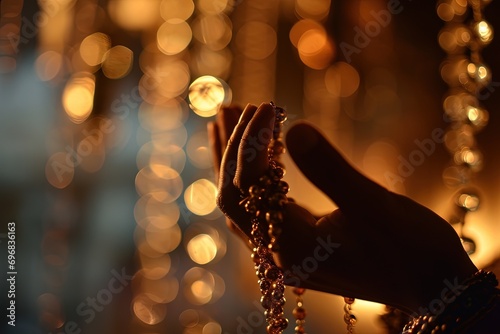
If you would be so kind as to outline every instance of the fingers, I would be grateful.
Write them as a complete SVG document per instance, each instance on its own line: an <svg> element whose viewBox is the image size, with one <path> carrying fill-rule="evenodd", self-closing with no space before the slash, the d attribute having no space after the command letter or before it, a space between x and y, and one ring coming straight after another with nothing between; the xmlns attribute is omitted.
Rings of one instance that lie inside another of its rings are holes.
<svg viewBox="0 0 500 334"><path fill-rule="evenodd" d="M226 147L225 152L222 158L220 173L219 190L217 201L219 207L233 222L237 223L237 227L241 229L249 237L251 228L249 218L244 209L239 206L240 196L240 190L234 184L234 179L236 174L238 154L241 139L250 121L256 112L258 107L251 105L247 105L240 117L239 121L231 135Z"/></svg>
<svg viewBox="0 0 500 334"><path fill-rule="evenodd" d="M246 191L252 185L258 182L259 178L267 172L268 168L268 147L273 135L275 115L273 106L266 103L260 105L243 134L239 147L236 173L234 182L239 189Z"/></svg>
<svg viewBox="0 0 500 334"><path fill-rule="evenodd" d="M334 201L344 213L363 214L378 209L386 203L389 193L386 189L365 177L350 165L344 158L328 141L321 133L312 126L306 123L300 123L293 126L288 132L286 138L288 150L293 160L308 179Z"/></svg>
<svg viewBox="0 0 500 334"><path fill-rule="evenodd" d="M220 172L220 167L224 150L225 152L226 145L237 123L242 111L238 106L230 106L228 107L222 107L218 113L215 122L211 122L207 124L207 129L209 141L209 145L211 149L211 153L213 160L214 167L217 178Z"/></svg>
<svg viewBox="0 0 500 334"><path fill-rule="evenodd" d="M211 122L207 124L207 130L209 142L209 146L211 151L211 155L216 176L216 182L218 182L218 176L220 172L220 166L222 158L222 146L219 128L217 122Z"/></svg>

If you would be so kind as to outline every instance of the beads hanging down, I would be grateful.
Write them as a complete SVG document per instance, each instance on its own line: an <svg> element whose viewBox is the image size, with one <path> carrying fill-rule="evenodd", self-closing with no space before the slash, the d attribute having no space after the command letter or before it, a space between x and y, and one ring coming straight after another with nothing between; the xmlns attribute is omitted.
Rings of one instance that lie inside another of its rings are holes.
<svg viewBox="0 0 500 334"><path fill-rule="evenodd" d="M354 328L357 321L357 320L356 316L352 313L352 305L356 299L348 297L344 297L344 303L345 301L344 310L344 322L346 323L347 327L347 334L351 334L354 333Z"/></svg>
<svg viewBox="0 0 500 334"><path fill-rule="evenodd" d="M285 148L282 138L282 127L286 119L286 113L284 109L276 106L271 102L274 108L275 120L272 139L268 149L269 169L267 173L259 179L259 183L250 187L246 196L240 203L252 217L252 223L251 240L254 246L252 256L254 263L261 293L261 303L264 308L267 324L267 334L281 334L288 325L288 320L284 315L284 306L286 301L284 296L285 288L283 271L275 264L272 252L278 250L277 240L282 231L283 217L283 210L288 201L287 195L289 188L288 184L281 180L286 171L279 161L279 156L285 152ZM294 292L297 296L297 305L293 313L296 320L296 326L295 330L297 334L304 334L305 312L302 306L302 295L306 289L295 288Z"/></svg>
<svg viewBox="0 0 500 334"><path fill-rule="evenodd" d="M446 23L439 35L439 44L448 55L441 65L441 76L450 88L444 99L443 106L445 118L450 124L445 136L445 144L452 157L452 164L442 173L446 185L457 189L455 204L456 212L450 220L451 224L456 225L463 245L468 254L475 253L476 246L475 241L463 234L467 214L478 209L480 202L479 193L472 187L474 175L482 168L483 162L481 151L478 147L475 135L487 125L489 117L487 110L482 107L481 102L490 96L491 71L482 59L481 52L493 39L493 27L484 19L483 10L491 1L487 0L470 0L466 1L448 0L438 0L437 13Z"/></svg>

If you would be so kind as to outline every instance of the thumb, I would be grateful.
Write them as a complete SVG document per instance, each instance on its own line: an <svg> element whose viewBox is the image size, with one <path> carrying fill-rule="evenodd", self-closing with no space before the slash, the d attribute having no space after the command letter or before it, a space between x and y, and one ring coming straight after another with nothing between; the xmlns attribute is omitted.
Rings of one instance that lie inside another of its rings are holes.
<svg viewBox="0 0 500 334"><path fill-rule="evenodd" d="M344 213L350 212L359 214L361 209L374 209L389 193L386 189L364 176L351 165L328 141L316 128L306 122L300 122L291 127L286 136L287 147L291 157L302 172L311 182L335 202Z"/></svg>

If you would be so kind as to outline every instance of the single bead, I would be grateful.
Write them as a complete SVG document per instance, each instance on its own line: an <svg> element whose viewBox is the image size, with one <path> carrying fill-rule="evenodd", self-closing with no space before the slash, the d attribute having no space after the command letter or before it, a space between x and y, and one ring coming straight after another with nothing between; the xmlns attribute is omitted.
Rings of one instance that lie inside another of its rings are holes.
<svg viewBox="0 0 500 334"><path fill-rule="evenodd" d="M277 156L282 154L286 152L285 146L282 140L280 139L274 141L272 147L273 155Z"/></svg>
<svg viewBox="0 0 500 334"><path fill-rule="evenodd" d="M295 307L293 310L293 315L296 319L301 320L305 319L306 315L306 312L304 308L300 307Z"/></svg>
<svg viewBox="0 0 500 334"><path fill-rule="evenodd" d="M270 170L271 181L272 180L274 180L276 182L280 181L283 177L285 173L285 171L281 166L277 166L277 167Z"/></svg>
<svg viewBox="0 0 500 334"><path fill-rule="evenodd" d="M260 279L259 282L259 284L260 290L262 294L266 294L269 290L271 286L271 282L268 280L264 279Z"/></svg>
<svg viewBox="0 0 500 334"><path fill-rule="evenodd" d="M283 317L284 313L284 311L283 306L277 305L274 305L270 311L271 316L275 318L282 317Z"/></svg>
<svg viewBox="0 0 500 334"><path fill-rule="evenodd" d="M273 290L272 294L271 294L273 298L275 301L279 301L280 299L284 297L284 296L283 292L282 292L278 290Z"/></svg>
<svg viewBox="0 0 500 334"><path fill-rule="evenodd" d="M261 278L266 277L266 273L269 268L271 268L270 264L263 262L258 267L256 273L260 279Z"/></svg>
<svg viewBox="0 0 500 334"><path fill-rule="evenodd" d="M295 333L298 334L305 334L305 328L302 326L296 326L295 329Z"/></svg>
<svg viewBox="0 0 500 334"><path fill-rule="evenodd" d="M255 265L259 265L260 263L260 258L256 252L253 252L251 255L251 257Z"/></svg>
<svg viewBox="0 0 500 334"><path fill-rule="evenodd" d="M265 294L267 295L263 295L260 300L262 306L266 309L267 309L271 308L272 304L272 299L270 295L271 294Z"/></svg>
<svg viewBox="0 0 500 334"><path fill-rule="evenodd" d="M269 205L274 208L280 208L284 206L287 202L287 198L285 194L279 193L274 193L269 199Z"/></svg>
<svg viewBox="0 0 500 334"><path fill-rule="evenodd" d="M306 289L297 287L293 288L292 292L295 294L300 296L300 295L304 294L304 293Z"/></svg>
<svg viewBox="0 0 500 334"><path fill-rule="evenodd" d="M277 267L273 266L273 267L266 268L265 273L265 277L273 281L277 280L280 276L282 276L281 270Z"/></svg>
<svg viewBox="0 0 500 334"><path fill-rule="evenodd" d="M275 120L280 123L281 123L285 122L287 118L287 114L285 110L284 109L280 107L276 107L275 110Z"/></svg>
<svg viewBox="0 0 500 334"><path fill-rule="evenodd" d="M345 303L350 305L354 303L355 299L356 298L348 297L344 297L344 299Z"/></svg>
<svg viewBox="0 0 500 334"><path fill-rule="evenodd" d="M278 318L274 321L273 326L274 326L281 329L282 330L286 329L288 326L288 319L281 317L279 318Z"/></svg>
<svg viewBox="0 0 500 334"><path fill-rule="evenodd" d="M277 184L278 191L284 194L288 193L289 191L289 184L287 182L283 181L279 181L278 186Z"/></svg>
<svg viewBox="0 0 500 334"><path fill-rule="evenodd" d="M352 314L344 314L344 322L349 325L353 325L355 324L357 320L355 316Z"/></svg>

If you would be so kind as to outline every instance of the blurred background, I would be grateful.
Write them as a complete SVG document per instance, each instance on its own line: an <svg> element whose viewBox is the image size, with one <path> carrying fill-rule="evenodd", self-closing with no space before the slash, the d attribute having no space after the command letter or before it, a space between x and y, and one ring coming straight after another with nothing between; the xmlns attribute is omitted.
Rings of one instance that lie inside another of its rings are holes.
<svg viewBox="0 0 500 334"><path fill-rule="evenodd" d="M215 206L216 191L206 129L221 104L257 104L272 100L287 109L290 123L304 118L319 126L342 152L363 172L390 189L426 205L453 224L476 266L498 270L500 224L499 129L499 39L493 37L500 13L499 2L476 0L413 1L409 0L195 0L1 0L0 5L0 207L1 285L2 333L135 333L212 334L264 333L265 327L259 292L248 248L227 230L223 216ZM308 333L331 333L345 331L342 297L308 291L305 296ZM336 207L303 179L290 160L285 159L292 196L318 215ZM357 333L389 333L385 306L359 300L352 306L358 319ZM15 226L15 298L9 297L7 244L9 223ZM8 305L15 299L15 327L8 324ZM290 294L286 309L290 318L294 298Z"/></svg>

